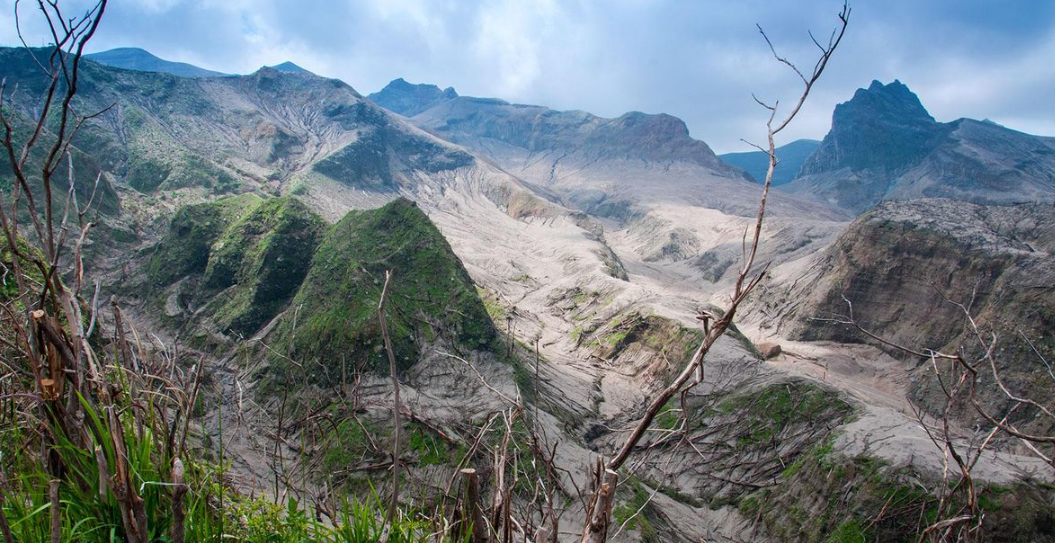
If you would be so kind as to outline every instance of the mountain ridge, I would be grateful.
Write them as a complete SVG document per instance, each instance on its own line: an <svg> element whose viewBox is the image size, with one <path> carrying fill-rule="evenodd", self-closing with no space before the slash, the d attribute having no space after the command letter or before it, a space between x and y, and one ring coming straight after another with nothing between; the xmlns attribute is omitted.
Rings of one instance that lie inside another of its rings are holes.
<svg viewBox="0 0 1055 543"><path fill-rule="evenodd" d="M165 60L143 49L134 47L122 47L94 53L86 54L85 58L105 65L128 70L166 73L182 77L229 77L231 74L205 69L188 63Z"/></svg>

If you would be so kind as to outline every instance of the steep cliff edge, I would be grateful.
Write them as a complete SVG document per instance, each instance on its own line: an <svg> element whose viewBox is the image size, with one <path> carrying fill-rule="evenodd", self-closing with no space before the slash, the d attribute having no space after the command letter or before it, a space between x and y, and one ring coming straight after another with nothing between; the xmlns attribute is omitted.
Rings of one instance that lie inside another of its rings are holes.
<svg viewBox="0 0 1055 543"><path fill-rule="evenodd" d="M984 338L998 337L996 359L1003 380L1016 391L1047 402L1052 398L1051 383L1043 362L1055 357L1055 257L1055 208L1047 204L1023 204L1008 206L983 206L943 199L883 203L859 218L833 244L809 264L791 272L776 270L773 283L754 294L753 309L763 328L796 340L854 343L871 341L853 327L828 321L848 317L851 307L854 319L871 332L894 343L919 350L965 353L969 358L980 354L964 309L970 313ZM919 379L912 394L925 401L932 395L929 379L921 378L930 368L925 364L916 372ZM990 406L999 409L1007 406L999 390L987 383L981 391ZM1017 422L1028 424L1029 413Z"/></svg>

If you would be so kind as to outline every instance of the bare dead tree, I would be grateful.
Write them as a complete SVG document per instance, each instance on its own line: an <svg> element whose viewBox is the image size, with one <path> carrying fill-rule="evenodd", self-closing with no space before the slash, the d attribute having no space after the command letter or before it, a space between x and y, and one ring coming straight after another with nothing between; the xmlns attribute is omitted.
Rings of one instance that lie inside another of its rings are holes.
<svg viewBox="0 0 1055 543"><path fill-rule="evenodd" d="M802 92L788 114L781 119L777 119L779 102L769 104L755 97L755 101L770 112L767 122L767 148L757 147L768 154L768 167L759 202L758 210L749 244L745 238L744 257L728 303L720 316L706 315L705 337L688 362L672 383L654 396L642 416L613 458L606 463L604 473L617 472L628 459L665 405L675 396L700 384L700 372L707 354L719 338L723 336L732 323L741 304L765 276L766 266L756 271L755 266L774 168L777 164L775 137L783 131L796 117L842 39L848 24L851 10L845 2L838 16L839 23L825 46L813 40L821 52L809 75L804 74L796 65L778 54L772 43L761 27L757 27L776 59L791 68L803 83ZM582 541L604 541L604 539L587 539L591 532L597 531L597 525L606 524L610 512L593 508L587 515ZM599 485L594 492L593 504L603 503L602 491L606 485ZM606 477L605 480L614 486L615 481Z"/></svg>
<svg viewBox="0 0 1055 543"><path fill-rule="evenodd" d="M180 463L201 379L201 368L191 376L176 365L176 355L163 349L155 354L131 324L122 322L119 306L112 304L115 323L111 339L101 332L99 282L88 300L81 296L92 282L86 277L83 253L99 204L94 200L103 180L101 174L90 184L77 182L73 142L84 125L109 109L81 115L76 99L82 75L82 52L96 33L108 1L98 0L79 16L71 17L53 0L16 3L16 28L21 39L20 8L30 3L43 19L52 44L47 47L20 51L37 72L31 75L44 83L38 103L19 109L15 99L29 93L9 91L7 81L0 82L0 143L15 183L0 192L0 225L4 279L16 285L0 302L0 350L17 377L4 384L12 409L3 413L3 422L32 428L20 449L41 452L31 458L51 477L51 515L59 515L66 493L86 489L99 495L99 502L116 501L124 538L133 543L146 542L151 532L144 509L144 495L162 487L148 487L131 463L133 445L149 442L157 452L158 472L180 488ZM172 519L182 519L181 498L172 502ZM64 523L51 529L51 538L61 538ZM177 542L180 531L173 525L171 533ZM98 352L94 346L113 342Z"/></svg>
<svg viewBox="0 0 1055 543"><path fill-rule="evenodd" d="M392 486L389 510L386 522L390 528L393 524L397 511L399 500L400 440L401 421L400 389L397 366L388 330L386 317L387 299L392 272L391 270L386 270L384 284L378 307L378 313L384 344L388 359L393 391L393 405L392 409L393 417Z"/></svg>

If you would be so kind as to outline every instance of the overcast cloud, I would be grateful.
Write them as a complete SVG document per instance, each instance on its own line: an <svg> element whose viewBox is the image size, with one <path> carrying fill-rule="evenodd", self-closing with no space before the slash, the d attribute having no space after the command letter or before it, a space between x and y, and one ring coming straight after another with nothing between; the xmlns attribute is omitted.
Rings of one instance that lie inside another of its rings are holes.
<svg viewBox="0 0 1055 543"><path fill-rule="evenodd" d="M739 139L762 140L765 112L750 99L753 91L763 99L791 101L800 84L792 73L774 61L754 25L761 24L782 53L808 67L817 53L806 31L825 36L837 25L838 0L665 1L661 0L499 0L475 2L447 0L112 0L91 50L126 46L141 47L163 58L230 73L247 73L288 59L319 74L342 79L366 95L395 78L455 87L460 94L493 97L563 109L580 109L608 117L632 110L669 113L685 120L693 134L720 152L746 149ZM848 35L800 118L788 131L783 142L803 137L820 139L828 130L833 107L876 78L886 83L897 77L915 91L936 119L946 122L960 117L987 118L1025 132L1055 136L1055 2L960 0L860 0L855 2ZM12 0L0 0L0 44L16 44ZM32 45L44 45L46 36L27 23L25 30ZM36 15L25 0L20 8L28 18ZM86 2L69 0L69 10Z"/></svg>

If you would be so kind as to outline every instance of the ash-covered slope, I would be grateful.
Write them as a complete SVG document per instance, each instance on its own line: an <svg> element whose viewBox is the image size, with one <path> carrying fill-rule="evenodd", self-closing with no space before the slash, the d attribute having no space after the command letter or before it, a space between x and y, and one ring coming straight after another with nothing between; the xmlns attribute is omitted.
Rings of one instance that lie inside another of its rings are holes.
<svg viewBox="0 0 1055 543"><path fill-rule="evenodd" d="M741 170L724 164L704 142L692 139L685 124L675 117L634 112L610 119L579 111L556 111L548 108L440 93L432 85L411 85L398 79L373 97L406 112L420 111L409 119L429 131L474 151L530 184L538 193L597 218L604 225L604 236L628 272L631 281L690 293L698 300L706 299L713 291L709 285L721 285L739 254L740 235L757 210L759 187ZM776 243L767 243L764 258L783 261L798 254L815 250L843 226L843 214L824 205L778 194L770 200L771 227L765 235Z"/></svg>
<svg viewBox="0 0 1055 543"><path fill-rule="evenodd" d="M1045 202L1055 200L1055 139L1023 134L992 123L961 119L948 123L936 122L908 87L896 80L886 86L875 80L868 89L859 89L851 100L835 107L831 130L817 150L803 165L797 179L782 188L791 193L816 199L858 213L884 200L941 197L977 203Z"/></svg>

